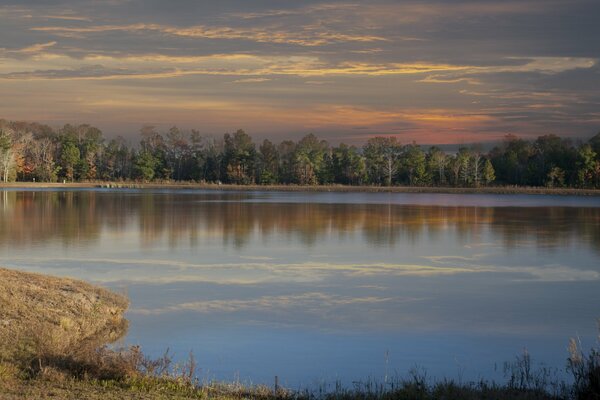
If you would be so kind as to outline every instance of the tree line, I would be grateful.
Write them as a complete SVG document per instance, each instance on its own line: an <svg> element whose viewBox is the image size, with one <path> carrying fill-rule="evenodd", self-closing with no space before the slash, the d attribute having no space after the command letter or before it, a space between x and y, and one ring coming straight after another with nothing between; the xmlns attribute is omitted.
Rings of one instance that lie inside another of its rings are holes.
<svg viewBox="0 0 600 400"><path fill-rule="evenodd" d="M488 152L477 145L461 147L456 153L447 153L435 145L425 149L414 142L403 145L393 137L372 137L361 147L342 144L334 146L310 133L298 141L286 140L276 144L267 139L257 145L248 134L241 130L218 137L200 134L197 130L183 131L174 126L165 133L147 125L141 129L139 146L131 146L123 137L107 140L99 129L89 125L66 125L57 130L42 124L0 120L0 178L3 182L16 181L37 181L41 182L102 180L109 181L140 180L216 182L236 184L289 184L312 185L338 184L351 185L394 185L475 187L493 184L502 185L600 188L600 133L586 142L577 142L554 135L543 135L532 141L509 135Z"/></svg>

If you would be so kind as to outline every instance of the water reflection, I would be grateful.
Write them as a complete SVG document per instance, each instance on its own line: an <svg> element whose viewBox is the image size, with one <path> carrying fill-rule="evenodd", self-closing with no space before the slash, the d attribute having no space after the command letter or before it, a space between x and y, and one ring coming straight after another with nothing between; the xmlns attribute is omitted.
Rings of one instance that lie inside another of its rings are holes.
<svg viewBox="0 0 600 400"><path fill-rule="evenodd" d="M164 240L172 250L180 246L199 246L208 238L220 238L225 245L242 248L258 237L267 240L274 237L300 242L309 249L325 238L337 237L340 241L359 233L371 247L393 247L399 242L433 241L450 233L460 243L465 243L488 229L506 250L530 244L546 251L575 244L600 251L600 207L493 207L429 206L394 204L308 203L262 203L253 201L252 194L236 193L201 193L197 194L81 191L47 191L39 192L2 191L0 199L0 243L23 247L55 242L94 246L105 229L110 233L123 233L133 229L139 233L140 245L145 248L151 248Z"/></svg>
<svg viewBox="0 0 600 400"><path fill-rule="evenodd" d="M193 348L203 368L219 371L213 377L232 380L236 374L256 382L270 382L275 375L307 383L307 379L362 379L383 373L384 353L393 355L389 367L403 372L418 363L439 376L453 376L456 358L471 370L473 379L493 373L494 363L506 361L524 347L553 366L563 365L568 336L595 337L600 299L598 257L600 250L600 205L598 199L508 196L406 195L334 193L309 194L293 193L103 190L59 191L0 190L0 265L31 271L75 277L127 291L131 300L129 342L161 355L167 346L183 357Z"/></svg>

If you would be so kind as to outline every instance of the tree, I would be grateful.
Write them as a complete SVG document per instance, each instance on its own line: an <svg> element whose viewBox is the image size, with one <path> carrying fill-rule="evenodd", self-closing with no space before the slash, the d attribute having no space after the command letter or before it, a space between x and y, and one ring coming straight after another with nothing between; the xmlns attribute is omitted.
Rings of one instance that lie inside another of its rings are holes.
<svg viewBox="0 0 600 400"><path fill-rule="evenodd" d="M278 182L279 176L279 155L276 147L272 142L267 139L265 139L259 148L259 182L262 184L274 184Z"/></svg>
<svg viewBox="0 0 600 400"><path fill-rule="evenodd" d="M65 178L70 181L74 181L74 177L75 167L79 164L80 158L80 151L75 142L68 138L62 145L61 152L61 157L60 157L62 169L65 173Z"/></svg>
<svg viewBox="0 0 600 400"><path fill-rule="evenodd" d="M430 176L434 178L435 183L442 186L445 182L445 169L448 164L448 158L442 150L434 146L429 149L427 156L427 163L429 170Z"/></svg>
<svg viewBox="0 0 600 400"><path fill-rule="evenodd" d="M483 156L479 148L475 148L472 153L472 180L476 187L478 187L481 179L481 173L483 160Z"/></svg>
<svg viewBox="0 0 600 400"><path fill-rule="evenodd" d="M182 167L184 164L189 153L189 144L184 134L175 126L173 126L168 130L166 141L166 153L169 170L172 171L172 178L176 180L182 180Z"/></svg>
<svg viewBox="0 0 600 400"><path fill-rule="evenodd" d="M530 143L513 135L506 135L501 147L495 147L489 154L490 159L496 172L497 180L505 184L522 185L529 184L529 162L533 153L533 149Z"/></svg>
<svg viewBox="0 0 600 400"><path fill-rule="evenodd" d="M592 150L596 153L597 157L600 157L600 132L599 132L589 140L588 144L592 147Z"/></svg>
<svg viewBox="0 0 600 400"><path fill-rule="evenodd" d="M14 164L14 156L12 138L12 131L2 129L0 132L0 174L2 182L7 182L8 180L9 174Z"/></svg>
<svg viewBox="0 0 600 400"><path fill-rule="evenodd" d="M190 170L189 175L192 179L201 180L206 180L204 168L206 161L205 148L205 140L198 130L192 129L190 136Z"/></svg>
<svg viewBox="0 0 600 400"><path fill-rule="evenodd" d="M223 152L224 144L222 139L218 139L214 137L211 136L204 138L204 146L203 155L204 159L203 168L202 179L211 182L220 182L222 178L222 173L221 168L223 156Z"/></svg>
<svg viewBox="0 0 600 400"><path fill-rule="evenodd" d="M295 160L294 160L296 149L296 145L293 141L289 140L285 140L277 146L277 152L279 156L279 182L286 184L295 183L299 183L296 179L295 168Z"/></svg>
<svg viewBox="0 0 600 400"><path fill-rule="evenodd" d="M428 185L431 181L427 170L426 161L426 156L419 145L413 142L412 144L408 145L404 148L403 160L403 164L406 170L409 185Z"/></svg>
<svg viewBox="0 0 600 400"><path fill-rule="evenodd" d="M234 135L224 134L224 146L223 163L228 182L239 184L247 184L255 182L254 173L256 154L255 146L250 136L240 129Z"/></svg>
<svg viewBox="0 0 600 400"><path fill-rule="evenodd" d="M55 182L58 178L58 174L62 168L57 165L55 159L56 145L50 138L45 137L33 141L28 149L31 158L33 178L40 181L51 182Z"/></svg>
<svg viewBox="0 0 600 400"><path fill-rule="evenodd" d="M483 167L482 176L483 181L485 185L489 185L491 183L496 179L494 167L489 159L486 159Z"/></svg>
<svg viewBox="0 0 600 400"><path fill-rule="evenodd" d="M124 138L120 136L110 141L104 150L103 154L101 176L105 179L113 180L116 179L125 179L130 177L132 160L131 161L132 156L130 151Z"/></svg>
<svg viewBox="0 0 600 400"><path fill-rule="evenodd" d="M368 140L363 148L363 152L366 160L366 164L367 174L371 183L378 184L385 184L390 187L399 168L402 146L397 141L395 137L376 137Z"/></svg>
<svg viewBox="0 0 600 400"><path fill-rule="evenodd" d="M456 184L462 184L464 187L470 184L472 180L471 168L472 162L472 156L471 152L468 148L462 147L457 154L456 159L457 164L454 168L458 168L457 173L457 179Z"/></svg>
<svg viewBox="0 0 600 400"><path fill-rule="evenodd" d="M577 154L569 139L563 139L555 135L545 135L537 138L533 144L533 155L529 166L530 180L529 184L538 185L542 185L552 168L557 167L561 169L566 179L571 183L575 183L576 177L576 164Z"/></svg>
<svg viewBox="0 0 600 400"><path fill-rule="evenodd" d="M590 144L585 144L579 148L578 153L577 167L578 185L581 187L585 187L594 186L595 174L597 159L596 161L597 154L593 150Z"/></svg>
<svg viewBox="0 0 600 400"><path fill-rule="evenodd" d="M103 151L104 141L102 133L99 129L86 124L75 127L75 133L77 137L77 143L80 153L80 159L77 168L79 177L83 179L97 179L98 159Z"/></svg>
<svg viewBox="0 0 600 400"><path fill-rule="evenodd" d="M356 147L347 145L343 143L338 147L332 149L332 152L330 165L332 180L335 183L350 185L360 184L365 180L366 176L365 160Z"/></svg>
<svg viewBox="0 0 600 400"><path fill-rule="evenodd" d="M548 173L547 176L546 182L546 186L551 188L556 187L562 187L564 186L565 178L565 174L564 172L561 168L557 167L552 167Z"/></svg>
<svg viewBox="0 0 600 400"><path fill-rule="evenodd" d="M167 145L165 139L160 133L156 131L155 127L147 125L140 130L140 134L142 138L140 142L141 152L148 152L153 156L154 162L153 170L154 170L153 178L171 179L173 171L170 167L167 158Z"/></svg>
<svg viewBox="0 0 600 400"><path fill-rule="evenodd" d="M295 149L294 158L295 172L298 183L306 185L315 185L321 183L318 178L323 172L325 154L329 146L326 141L321 141L312 133L302 138L298 143Z"/></svg>
<svg viewBox="0 0 600 400"><path fill-rule="evenodd" d="M141 150L136 156L134 162L134 168L135 176L139 179L146 181L151 181L156 176L155 169L159 163L159 162L156 158L150 151L146 150Z"/></svg>

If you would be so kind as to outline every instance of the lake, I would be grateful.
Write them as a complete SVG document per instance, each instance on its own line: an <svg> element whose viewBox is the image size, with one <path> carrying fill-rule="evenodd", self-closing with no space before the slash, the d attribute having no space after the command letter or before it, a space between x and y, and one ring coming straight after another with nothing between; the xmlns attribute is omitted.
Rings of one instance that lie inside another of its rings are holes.
<svg viewBox="0 0 600 400"><path fill-rule="evenodd" d="M425 369L430 377L466 379L489 378L502 379L502 364L527 351L536 363L564 369L569 337L579 337L586 349L595 344L600 313L600 197L518 195L455 195L433 194L244 192L188 190L73 190L0 190L0 266L84 279L130 296L130 330L121 345L140 345L147 354L159 356L167 349L181 362L193 350L201 378L272 384L276 374L282 384L292 388L315 387L319 384L403 376L414 366Z"/></svg>

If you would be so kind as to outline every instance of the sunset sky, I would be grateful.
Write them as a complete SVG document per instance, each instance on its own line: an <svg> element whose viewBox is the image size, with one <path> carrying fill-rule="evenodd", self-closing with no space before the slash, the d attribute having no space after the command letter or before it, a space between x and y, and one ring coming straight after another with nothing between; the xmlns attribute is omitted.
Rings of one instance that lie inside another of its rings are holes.
<svg viewBox="0 0 600 400"><path fill-rule="evenodd" d="M173 125L215 135L243 128L256 139L296 139L311 132L332 142L361 143L375 135L395 135L403 143L462 143L494 141L509 133L529 137L551 133L585 139L600 131L600 2L596 0L557 0L321 1L231 0L209 1L177 0L36 0L0 0L0 118L43 122L57 127L67 122L95 124L109 137L119 134L136 140L141 125L150 124L164 130Z"/></svg>

